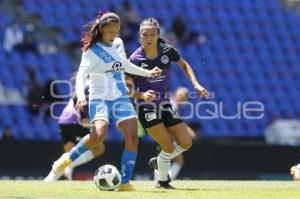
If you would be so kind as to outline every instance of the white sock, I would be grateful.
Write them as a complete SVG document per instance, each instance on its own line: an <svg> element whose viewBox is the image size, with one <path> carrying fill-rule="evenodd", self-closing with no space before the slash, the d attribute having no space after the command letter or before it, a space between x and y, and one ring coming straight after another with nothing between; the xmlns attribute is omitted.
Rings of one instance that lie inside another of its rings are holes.
<svg viewBox="0 0 300 199"><path fill-rule="evenodd" d="M168 172L170 168L171 163L171 159L172 159L180 154L185 151L184 149L175 143L174 144L174 149L172 153L168 153L162 150L159 154L158 157L157 161L159 174L159 180L162 181L167 181L168 179Z"/></svg>
<svg viewBox="0 0 300 199"><path fill-rule="evenodd" d="M171 165L171 166L168 173L169 173L169 174L171 178L171 179L175 179L179 173L181 169L181 165L175 162L174 161Z"/></svg>
<svg viewBox="0 0 300 199"><path fill-rule="evenodd" d="M154 181L158 181L158 178L159 174L157 169L154 169Z"/></svg>
<svg viewBox="0 0 300 199"><path fill-rule="evenodd" d="M168 179L168 171L170 167L171 160L169 155L166 154L170 154L163 151L161 151L159 155L157 160L158 168L159 175L158 176L158 180L163 181L167 181Z"/></svg>
<svg viewBox="0 0 300 199"><path fill-rule="evenodd" d="M72 169L78 166L88 162L94 158L94 156L92 152L90 151L92 150L89 150L87 151L81 155L74 161L68 166L71 170Z"/></svg>

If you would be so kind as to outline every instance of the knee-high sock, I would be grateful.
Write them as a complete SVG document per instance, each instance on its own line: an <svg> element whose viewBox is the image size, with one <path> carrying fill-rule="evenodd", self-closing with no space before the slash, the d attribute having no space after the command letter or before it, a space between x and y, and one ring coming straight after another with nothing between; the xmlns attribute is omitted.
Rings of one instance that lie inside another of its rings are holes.
<svg viewBox="0 0 300 199"><path fill-rule="evenodd" d="M170 169L171 159L172 159L178 155L185 151L184 149L175 143L174 145L174 149L172 153L168 153L162 150L159 154L158 157L157 162L158 166L159 178L160 181L167 181L168 179L168 170Z"/></svg>
<svg viewBox="0 0 300 199"><path fill-rule="evenodd" d="M94 156L91 150L89 150L87 151L81 155L74 161L68 166L70 169L71 167L71 169L83 164L88 162L94 158Z"/></svg>
<svg viewBox="0 0 300 199"><path fill-rule="evenodd" d="M121 173L122 177L121 182L123 184L129 183L129 181L132 176L136 160L137 153L135 152L129 151L126 149L125 148L122 156L121 165Z"/></svg>
<svg viewBox="0 0 300 199"><path fill-rule="evenodd" d="M74 161L80 156L84 153L89 150L84 144L82 141L82 140L74 147L73 148L69 153L70 158L73 162Z"/></svg>

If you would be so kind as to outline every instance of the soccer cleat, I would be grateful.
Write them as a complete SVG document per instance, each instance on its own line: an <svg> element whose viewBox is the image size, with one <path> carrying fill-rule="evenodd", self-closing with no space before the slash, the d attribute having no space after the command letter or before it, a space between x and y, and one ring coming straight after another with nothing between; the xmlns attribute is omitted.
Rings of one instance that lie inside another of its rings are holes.
<svg viewBox="0 0 300 199"><path fill-rule="evenodd" d="M148 165L149 168L157 170L158 168L157 161L157 157L154 157L150 159L147 165Z"/></svg>
<svg viewBox="0 0 300 199"><path fill-rule="evenodd" d="M300 164L293 166L290 168L290 173L292 176L294 181L295 180L300 180Z"/></svg>
<svg viewBox="0 0 300 199"><path fill-rule="evenodd" d="M73 168L72 169L69 165L68 167L66 167L64 171L64 175L68 180L72 180Z"/></svg>
<svg viewBox="0 0 300 199"><path fill-rule="evenodd" d="M157 181L156 188L169 189L174 189L176 188L171 185L170 184L170 180L166 181Z"/></svg>
<svg viewBox="0 0 300 199"><path fill-rule="evenodd" d="M52 167L52 170L56 175L61 174L64 172L65 168L69 166L72 162L72 161L69 156L69 153L65 153L56 161L55 161Z"/></svg>
<svg viewBox="0 0 300 199"><path fill-rule="evenodd" d="M134 191L134 190L133 186L129 183L125 183L127 184L121 184L118 190L119 191Z"/></svg>

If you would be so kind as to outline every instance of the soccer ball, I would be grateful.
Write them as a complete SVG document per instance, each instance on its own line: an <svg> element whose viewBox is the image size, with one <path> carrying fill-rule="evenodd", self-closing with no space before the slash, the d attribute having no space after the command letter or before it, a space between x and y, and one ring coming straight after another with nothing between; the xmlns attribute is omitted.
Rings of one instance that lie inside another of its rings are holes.
<svg viewBox="0 0 300 199"><path fill-rule="evenodd" d="M121 176L119 172L115 166L111 165L103 165L96 170L94 177L94 181L97 187L101 190L108 191L112 191L117 189L121 183Z"/></svg>

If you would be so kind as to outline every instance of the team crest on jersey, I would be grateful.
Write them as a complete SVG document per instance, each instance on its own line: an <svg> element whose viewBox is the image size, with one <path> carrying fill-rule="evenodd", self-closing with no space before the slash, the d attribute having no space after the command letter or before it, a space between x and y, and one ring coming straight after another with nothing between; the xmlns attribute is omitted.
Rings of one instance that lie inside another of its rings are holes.
<svg viewBox="0 0 300 199"><path fill-rule="evenodd" d="M164 64L168 64L169 62L169 57L167 55L163 55L161 58L161 62Z"/></svg>

